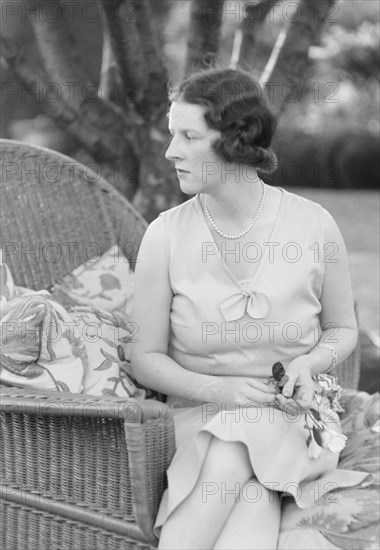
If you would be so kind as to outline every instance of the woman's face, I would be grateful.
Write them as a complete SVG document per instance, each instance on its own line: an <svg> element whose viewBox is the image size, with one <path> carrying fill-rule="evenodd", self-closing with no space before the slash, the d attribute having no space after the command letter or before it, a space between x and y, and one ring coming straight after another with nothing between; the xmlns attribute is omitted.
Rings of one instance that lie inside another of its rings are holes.
<svg viewBox="0 0 380 550"><path fill-rule="evenodd" d="M169 116L169 128L172 138L166 153L166 158L174 163L182 192L186 194L194 194L207 192L223 181L222 169L225 164L212 149L212 144L220 135L220 131L209 128L204 118L206 107L175 100L171 106Z"/></svg>

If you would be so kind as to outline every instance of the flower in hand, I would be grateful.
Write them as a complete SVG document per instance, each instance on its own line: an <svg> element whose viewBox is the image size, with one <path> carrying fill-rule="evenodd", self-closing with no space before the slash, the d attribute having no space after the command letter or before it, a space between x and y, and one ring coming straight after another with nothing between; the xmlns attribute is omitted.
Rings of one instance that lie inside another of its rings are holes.
<svg viewBox="0 0 380 550"><path fill-rule="evenodd" d="M321 403L321 394L314 392L314 401L316 408L312 408L305 410L299 402L295 399L294 395L287 398L283 395L283 388L289 380L284 367L281 362L276 362L272 367L272 377L269 378L268 383L274 384L276 393L282 395L278 400L279 405L283 405L284 402L290 406L290 410L294 410L294 403L298 408L298 414L300 409L305 418L305 427L309 432L306 444L307 444L309 457L316 459L321 455L323 449L336 453L341 451L345 446L347 438L342 434L337 432L329 427L322 421L320 413L318 409ZM335 398L337 385L335 381L332 389ZM327 390L323 388L323 395L330 396ZM333 410L337 410L333 406Z"/></svg>

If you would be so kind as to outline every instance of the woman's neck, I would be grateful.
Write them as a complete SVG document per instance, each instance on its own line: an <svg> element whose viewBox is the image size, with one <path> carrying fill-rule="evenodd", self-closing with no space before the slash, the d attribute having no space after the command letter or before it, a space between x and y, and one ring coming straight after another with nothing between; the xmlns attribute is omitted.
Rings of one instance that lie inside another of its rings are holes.
<svg viewBox="0 0 380 550"><path fill-rule="evenodd" d="M263 190L264 185L260 179L256 177L255 181L251 181L238 183L234 182L222 183L216 188L207 193L203 193L200 198L202 202L206 200L207 206L212 215L215 222L219 222L225 224L229 222L235 223L239 226L244 224L250 221L262 202Z"/></svg>

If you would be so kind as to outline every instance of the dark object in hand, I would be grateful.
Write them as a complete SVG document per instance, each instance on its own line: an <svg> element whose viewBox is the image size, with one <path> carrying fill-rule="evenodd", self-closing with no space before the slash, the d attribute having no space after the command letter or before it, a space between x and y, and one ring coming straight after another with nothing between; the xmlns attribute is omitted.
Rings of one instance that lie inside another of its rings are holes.
<svg viewBox="0 0 380 550"><path fill-rule="evenodd" d="M272 367L272 375L276 382L280 382L282 378L285 374L285 370L284 367L281 362L276 362Z"/></svg>
<svg viewBox="0 0 380 550"><path fill-rule="evenodd" d="M276 392L278 393L282 393L282 389L283 387L287 382L289 378L285 373L285 371L284 367L281 362L276 362L272 367L272 376L275 382Z"/></svg>

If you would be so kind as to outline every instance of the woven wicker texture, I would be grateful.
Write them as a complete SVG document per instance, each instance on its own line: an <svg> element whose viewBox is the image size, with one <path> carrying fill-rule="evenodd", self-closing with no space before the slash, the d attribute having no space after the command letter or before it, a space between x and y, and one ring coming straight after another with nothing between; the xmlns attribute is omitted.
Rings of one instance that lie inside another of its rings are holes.
<svg viewBox="0 0 380 550"><path fill-rule="evenodd" d="M359 340L354 350L348 358L344 361L335 367L331 373L332 374L338 377L339 383L343 388L352 389L358 389L360 374L360 364L361 358L360 343Z"/></svg>
<svg viewBox="0 0 380 550"><path fill-rule="evenodd" d="M38 550L42 549L59 550L147 550L155 547L134 540L128 537L121 537L109 531L81 523L73 519L63 521L62 517L46 512L7 502L5 502L0 511L1 532L0 537L1 548L5 550Z"/></svg>
<svg viewBox="0 0 380 550"><path fill-rule="evenodd" d="M126 199L101 177L74 160L50 150L8 140L0 140L1 186L0 204L1 228L1 244L3 248L4 260L10 267L16 284L37 290L50 287L56 281L89 259L98 257L109 249L113 244L118 243L133 265L147 224Z"/></svg>
<svg viewBox="0 0 380 550"><path fill-rule="evenodd" d="M24 516L35 511L28 521L44 521L46 525L50 516L63 523L69 520L71 534L83 534L84 524L98 533L100 526L109 533L104 539L111 543L110 534L118 535L113 544L116 549L121 534L128 538L129 549L135 537L138 548L143 541L153 543L152 527L166 482L165 474L174 453L174 425L169 409L161 402L98 398L90 396L2 387L0 403L1 440L0 453L0 475L2 483L3 503L16 505L11 510L5 509L2 521L18 522L17 511ZM36 534L36 548L51 548L52 541L47 540L43 547ZM25 548L22 544L14 546L7 542L2 548ZM2 522L2 536L9 537L9 533ZM78 517L85 511L86 517ZM40 527L32 527L40 533ZM93 546L94 550L104 546ZM96 534L98 542L101 533ZM62 547L54 543L55 548Z"/></svg>
<svg viewBox="0 0 380 550"><path fill-rule="evenodd" d="M2 486L1 547L5 550L50 550L147 549L155 545L152 527L166 481L165 473L175 450L173 419L167 407L160 402L148 401L139 404L133 400L107 399L72 394L2 387L0 403L1 438L0 443L0 471ZM91 257L99 256L115 243L119 244L133 265L146 225L145 221L121 195L105 181L71 159L49 150L7 140L0 140L1 164L1 242L5 260L9 265L17 284L34 289L49 288L57 280ZM358 347L349 358L336 368L343 387L357 388L360 365L360 351Z"/></svg>

